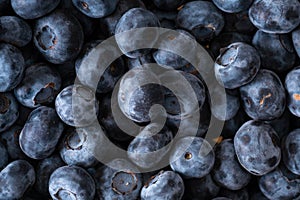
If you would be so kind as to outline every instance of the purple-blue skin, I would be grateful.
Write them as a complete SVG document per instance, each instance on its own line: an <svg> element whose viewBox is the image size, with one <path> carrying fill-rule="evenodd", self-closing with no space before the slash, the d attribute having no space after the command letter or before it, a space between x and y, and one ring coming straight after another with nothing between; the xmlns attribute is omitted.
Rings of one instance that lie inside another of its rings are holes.
<svg viewBox="0 0 300 200"><path fill-rule="evenodd" d="M4 42L9 43L18 47L21 47L25 46L31 41L32 37L32 32L31 28L27 23L27 22L15 16L3 16L1 17L0 18L0 41Z"/></svg>
<svg viewBox="0 0 300 200"><path fill-rule="evenodd" d="M27 160L28 158L21 149L19 143L19 136L23 127L24 126L16 125L11 126L8 130L1 133L0 136L0 141L3 143L7 150L9 156L12 160L25 159Z"/></svg>
<svg viewBox="0 0 300 200"><path fill-rule="evenodd" d="M239 163L239 162L236 157L235 151L233 143L233 140L229 139L225 139L227 140L224 140L214 148L216 159L215 157L215 162L214 167L212 171L212 176L215 182L219 185L227 189L232 190L238 190L243 188L247 186L251 179L251 174L246 171Z"/></svg>
<svg viewBox="0 0 300 200"><path fill-rule="evenodd" d="M34 186L37 191L42 194L49 196L48 187L49 189L49 179L51 175L56 169L65 165L65 164L61 159L59 155L55 154L38 162L36 169L36 181Z"/></svg>
<svg viewBox="0 0 300 200"><path fill-rule="evenodd" d="M115 10L111 15L99 19L100 21L101 31L103 31L107 36L111 36L115 34L115 27L119 20L125 12L132 8L136 8L140 7L141 8L145 8L145 6L142 0L129 0L131 1L125 0L119 0L119 1Z"/></svg>
<svg viewBox="0 0 300 200"><path fill-rule="evenodd" d="M5 43L0 43L0 92L4 92L12 90L14 88L21 82L23 74L25 67L25 62L21 52L19 49L9 44Z"/></svg>
<svg viewBox="0 0 300 200"><path fill-rule="evenodd" d="M263 176L259 179L259 187L262 193L269 199L275 200L290 199L298 199L300 196L300 179L290 179L284 175L284 174L278 167L277 169Z"/></svg>
<svg viewBox="0 0 300 200"><path fill-rule="evenodd" d="M215 159L215 155L213 150L210 144L205 140L199 137L194 137L188 136L180 139L176 142L174 147L171 151L170 156L170 165L172 169L180 174L185 178L201 178L209 174L212 169L214 165Z"/></svg>
<svg viewBox="0 0 300 200"><path fill-rule="evenodd" d="M290 32L297 27L300 23L300 2L297 0L255 0L251 6L248 11L249 13L249 17L252 23L259 29L265 32L270 33L276 33L281 34Z"/></svg>
<svg viewBox="0 0 300 200"><path fill-rule="evenodd" d="M56 112L60 118L63 122L70 126L77 127L82 127L87 126L93 123L97 116L98 110L98 103L94 96L94 92L89 88L82 85L70 85L63 89L57 96L55 102L55 106Z"/></svg>
<svg viewBox="0 0 300 200"><path fill-rule="evenodd" d="M300 57L300 27L296 29L292 32L292 38L293 44L297 54L298 54L299 59Z"/></svg>
<svg viewBox="0 0 300 200"><path fill-rule="evenodd" d="M148 183L142 188L141 193L141 200L156 200L160 199L169 200L182 199L184 192L184 183L180 175L175 172L171 171L162 171L150 179Z"/></svg>
<svg viewBox="0 0 300 200"><path fill-rule="evenodd" d="M239 162L246 170L252 174L257 176L261 176L268 173L273 170L277 167L281 159L281 150L279 146L279 139L277 134L273 128L265 122L250 120L242 125L237 132L234 138L234 148Z"/></svg>
<svg viewBox="0 0 300 200"><path fill-rule="evenodd" d="M156 7L162 10L167 10L167 11L171 10L175 10L182 5L185 1L186 0L152 0L152 1Z"/></svg>
<svg viewBox="0 0 300 200"><path fill-rule="evenodd" d="M260 68L261 63L259 54L255 48L245 43L240 42L236 42L231 44L225 48L221 49L220 55L216 59L214 67L216 79L221 85L228 89L233 89L238 88L252 81L255 77Z"/></svg>
<svg viewBox="0 0 300 200"><path fill-rule="evenodd" d="M32 111L28 118L28 119L23 128L20 135L19 140L20 146L23 152L29 157L35 159L43 159L51 155L54 151L60 138L64 128L64 124L60 120L55 111L55 109L46 106L42 106Z"/></svg>
<svg viewBox="0 0 300 200"><path fill-rule="evenodd" d="M138 166L142 168L149 169L156 167L159 163L165 156L170 148L165 147L173 140L173 135L171 131L166 127L160 130L160 125L155 123L151 123L142 130L130 143L128 147L127 154L130 160ZM160 149L165 148L164 152L157 153Z"/></svg>
<svg viewBox="0 0 300 200"><path fill-rule="evenodd" d="M82 1L78 0L72 0L73 3L76 8L84 14L92 18L101 18L109 15L113 13L116 8L119 1L120 0L96 0L98 1L90 0L86 0Z"/></svg>
<svg viewBox="0 0 300 200"><path fill-rule="evenodd" d="M11 0L11 5L15 13L21 17L25 19L35 19L43 16L53 11L58 5L60 1L61 0L44 0L41 2L42 1L30 0L25 1L23 0Z"/></svg>
<svg viewBox="0 0 300 200"><path fill-rule="evenodd" d="M6 92L8 93L0 93L0 133L6 130L10 127L15 123L19 116L18 104L13 94Z"/></svg>
<svg viewBox="0 0 300 200"><path fill-rule="evenodd" d="M265 68L279 72L283 72L291 69L294 65L297 56L294 50L292 41L290 35L284 34L272 34L266 33L260 30L258 30L255 34L252 40L252 45L256 48L259 53L261 60L261 64L262 68Z"/></svg>
<svg viewBox="0 0 300 200"><path fill-rule="evenodd" d="M143 182L143 178L141 173L135 173L138 172L137 168L126 160L120 159L115 159L110 162L108 166L104 165L97 168L94 177L96 184L97 193L96 197L100 200L107 200L105 199L112 200L117 199L119 200L138 199ZM108 167L112 165L115 169Z"/></svg>
<svg viewBox="0 0 300 200"><path fill-rule="evenodd" d="M23 160L18 160L12 162L5 167L0 173L0 199L10 200L15 199L20 199L29 188L34 184L35 180L35 173L34 169L27 161Z"/></svg>
<svg viewBox="0 0 300 200"><path fill-rule="evenodd" d="M83 45L84 37L81 25L77 19L71 14L65 11L59 10L41 18L37 19L35 24L34 31L33 41L36 47L46 60L52 63L57 64L61 64L71 60L77 57Z"/></svg>
<svg viewBox="0 0 300 200"><path fill-rule="evenodd" d="M21 82L14 90L14 94L17 99L21 104L30 108L33 108L53 102L60 89L61 85L61 78L57 71L46 64L40 63L26 68L24 76Z"/></svg>
<svg viewBox="0 0 300 200"><path fill-rule="evenodd" d="M116 26L115 30L115 34L119 34L133 29L139 28L156 27L160 27L160 23L157 17L151 11L141 8L132 8L123 14L119 20ZM146 38L145 37L141 38L139 35L143 33L139 30L136 34L138 35L131 35L123 34L122 36L116 37L116 41L121 51L127 56L131 58L136 58L149 53L150 49L143 49L135 50L131 52L126 52L134 46L138 46L141 40L150 47L154 45L158 38L158 32L154 30L151 32L151 36L150 33L143 31L144 33L150 36Z"/></svg>
<svg viewBox="0 0 300 200"><path fill-rule="evenodd" d="M179 29L172 30L177 32L177 35L174 35L174 33L167 33L169 32L164 33L158 41L158 48L163 47L153 52L153 57L157 64L163 67L167 68L171 68L178 69L188 64L188 61L180 56L171 52L163 50L161 49L164 48L171 49L176 52L181 51L179 50L185 49L184 51L190 55L192 55L196 48L196 42L194 46L188 45L189 43L190 45L190 40L194 40L195 38L188 32L184 30L180 29ZM176 41L177 40L179 42L174 42L174 40Z"/></svg>
<svg viewBox="0 0 300 200"><path fill-rule="evenodd" d="M176 21L177 24L180 28L185 29L191 32L199 42L209 41L216 36L219 35L224 26L224 19L221 12L217 9L213 3L208 1L193 1L185 4L178 14Z"/></svg>
<svg viewBox="0 0 300 200"><path fill-rule="evenodd" d="M9 155L6 147L1 141L0 143L0 170L1 170L8 164L9 160Z"/></svg>
<svg viewBox="0 0 300 200"><path fill-rule="evenodd" d="M241 101L245 111L252 119L257 120L273 120L280 117L283 113L285 109L286 105L286 99L284 86L278 76L274 72L265 69L261 69L257 74L255 78L249 83L239 88L240 91Z"/></svg>
<svg viewBox="0 0 300 200"><path fill-rule="evenodd" d="M252 3L254 1L252 0L231 0L227 1L217 0L213 0L213 3L221 10L228 13L237 13L248 9Z"/></svg>
<svg viewBox="0 0 300 200"><path fill-rule="evenodd" d="M93 179L86 170L80 167L76 166L64 166L56 169L51 175L49 181L49 192L53 200L69 199L84 200L93 200L95 195L95 183Z"/></svg>
<svg viewBox="0 0 300 200"><path fill-rule="evenodd" d="M148 64L155 63L155 62L151 53L149 53L137 58L128 58L127 61L127 65L129 70L134 69L132 68L142 67L146 67L147 65Z"/></svg>
<svg viewBox="0 0 300 200"><path fill-rule="evenodd" d="M283 161L285 165L289 170L295 174L300 175L300 129L295 129L286 136L282 143L282 151Z"/></svg>
<svg viewBox="0 0 300 200"><path fill-rule="evenodd" d="M227 32L233 32L237 33L249 35L247 36L251 37L253 33L254 34L257 29L252 23L249 18L248 14L248 10L244 10L244 11L236 13L224 13L225 25L222 31L222 32L226 33Z"/></svg>
<svg viewBox="0 0 300 200"><path fill-rule="evenodd" d="M212 198L217 196L220 190L220 186L215 183L211 177L211 176L209 173L208 175L200 179L186 179L184 180L185 186L185 190L184 199L198 200L207 199L212 199Z"/></svg>
<svg viewBox="0 0 300 200"><path fill-rule="evenodd" d="M300 66L298 66L296 67L288 73L285 79L285 86L287 93L287 104L290 112L294 115L298 117L300 117L300 75Z"/></svg>
<svg viewBox="0 0 300 200"><path fill-rule="evenodd" d="M228 46L233 43L240 42L247 43L247 44L251 43L251 37L245 34L242 34L238 32L224 32L226 33L222 33L214 38L211 42L208 50L213 54L214 58L217 58L219 56L222 49L222 48L226 48Z"/></svg>
<svg viewBox="0 0 300 200"><path fill-rule="evenodd" d="M98 93L106 93L111 92L114 88L118 80L122 77L126 70L126 67L123 59L122 60L122 57L116 59L113 63L106 68L99 80L96 91ZM85 74L97 74L99 69L94 67L92 68L87 67L89 66L82 65L83 60L87 58L91 52L97 46L103 41L101 40L96 40L88 43L83 48L82 52L77 58L75 64L75 68L77 73L79 73L78 76L79 81L84 85L88 86L91 88L93 88L95 80L92 78L85 76Z"/></svg>
<svg viewBox="0 0 300 200"><path fill-rule="evenodd" d="M70 128L65 131L64 132L64 137L61 141L61 143L59 147L59 152L61 157L66 164L71 165L75 165L80 166L85 168L95 166L98 162L97 160L90 151L89 147L89 143L87 139L87 135L89 134L88 129L91 129L89 128L82 129L80 128Z"/></svg>

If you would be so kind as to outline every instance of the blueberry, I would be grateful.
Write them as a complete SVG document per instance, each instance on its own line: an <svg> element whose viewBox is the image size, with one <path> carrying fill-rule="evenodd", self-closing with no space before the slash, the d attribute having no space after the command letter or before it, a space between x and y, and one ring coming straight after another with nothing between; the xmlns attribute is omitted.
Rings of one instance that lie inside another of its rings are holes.
<svg viewBox="0 0 300 200"><path fill-rule="evenodd" d="M129 0L131 1L125 0L119 0L119 1L115 10L111 15L104 17L99 19L101 23L100 24L102 31L106 34L104 35L110 36L114 35L116 25L123 14L132 8L139 8L137 7L145 8L145 7L144 3L140 0Z"/></svg>
<svg viewBox="0 0 300 200"><path fill-rule="evenodd" d="M263 176L259 179L259 187L263 194L269 199L279 200L284 199L297 199L297 197L300 197L300 179L296 179L292 180L288 179L281 171L280 169L277 169Z"/></svg>
<svg viewBox="0 0 300 200"><path fill-rule="evenodd" d="M141 173L140 174L134 165L125 160L121 159L116 159L109 162L107 166L103 165L96 169L95 179L96 181L97 195L100 200L112 200L116 199L121 200L134 199L138 199L142 187L143 179Z"/></svg>
<svg viewBox="0 0 300 200"><path fill-rule="evenodd" d="M61 157L66 164L71 165L75 165L85 167L89 167L94 166L97 162L96 158L93 155L90 151L89 148L88 134L90 134L88 128L83 129L79 128L70 128L65 131L64 135L65 135L61 142L60 149L59 147L60 155Z"/></svg>
<svg viewBox="0 0 300 200"><path fill-rule="evenodd" d="M60 89L61 83L61 79L60 75L56 71L46 64L40 63L42 64L37 64L26 68L25 72L24 77L19 85L14 89L14 93L18 101L23 105L28 107L33 108L37 107L43 104L48 104L53 102Z"/></svg>
<svg viewBox="0 0 300 200"><path fill-rule="evenodd" d="M49 181L49 192L53 200L67 199L88 200L93 200L95 195L95 184L93 178L82 168L75 166L64 166L56 169L51 175Z"/></svg>
<svg viewBox="0 0 300 200"><path fill-rule="evenodd" d="M276 168L280 161L281 157L281 153L279 145L279 139L277 134L272 127L264 122L250 120L242 125L237 132L234 138L234 146L237 157L241 165L249 172L257 176L261 176L271 171Z"/></svg>
<svg viewBox="0 0 300 200"><path fill-rule="evenodd" d="M176 21L177 24L180 28L188 30L194 35L197 40L201 42L205 41L209 41L216 36L220 34L221 31L224 26L224 19L221 12L218 10L212 2L204 1L193 1L185 4L178 14Z"/></svg>
<svg viewBox="0 0 300 200"><path fill-rule="evenodd" d="M99 1L87 0L82 1L76 0L72 0L74 6L84 14L92 18L99 18L104 17L113 13L113 12L116 8L119 1L120 0L97 0Z"/></svg>
<svg viewBox="0 0 300 200"><path fill-rule="evenodd" d="M261 58L261 64L263 68L265 68L280 72L282 71L286 71L292 68L294 65L296 58L296 54L293 47L292 41L289 35L285 34L274 34L264 33L263 31L259 30L255 33L255 34L253 38L252 43L259 53Z"/></svg>
<svg viewBox="0 0 300 200"><path fill-rule="evenodd" d="M64 127L62 122L61 122L54 109L46 106L42 106L32 111L28 118L28 119L23 128L21 132L19 140L20 146L23 152L29 157L35 159L43 159L51 155L54 151L62 133Z"/></svg>
<svg viewBox="0 0 300 200"><path fill-rule="evenodd" d="M8 164L9 156L6 146L0 142L0 170L2 169Z"/></svg>
<svg viewBox="0 0 300 200"><path fill-rule="evenodd" d="M149 112L151 107L155 104L162 104L163 100L163 91L161 86L157 84L152 83L148 84L143 84L144 79L149 80L157 81L158 77L150 71L146 71L142 69L137 68L128 72L121 78L120 85L118 93L118 103L121 110L128 118L134 121L139 122L149 122L151 118ZM132 86L137 86L137 88L133 88Z"/></svg>
<svg viewBox="0 0 300 200"><path fill-rule="evenodd" d="M299 152L300 146L300 129L295 129L287 135L283 142L282 149L283 160L285 165L289 170L295 174L300 175L300 167L299 169L300 163L300 150Z"/></svg>
<svg viewBox="0 0 300 200"><path fill-rule="evenodd" d="M49 195L48 189L49 187L49 179L51 175L56 169L65 165L64 163L59 156L60 155L55 154L38 162L36 169L36 179L35 188L39 193L43 194L47 194L48 197Z"/></svg>
<svg viewBox="0 0 300 200"><path fill-rule="evenodd" d="M167 153L170 148L168 145L172 140L173 138L172 132L166 127L161 129L160 125L155 123L151 123L142 130L130 143L128 147L127 153L129 158L139 167L148 169L153 167L157 167L161 161Z"/></svg>
<svg viewBox="0 0 300 200"><path fill-rule="evenodd" d="M300 15L299 11L300 9L300 5L299 1L295 0L255 0L249 9L249 17L251 21L256 27L265 32L270 33L276 33L280 34L284 33L288 33L298 26L300 22Z"/></svg>
<svg viewBox="0 0 300 200"><path fill-rule="evenodd" d="M227 2L220 0L213 0L213 3L221 10L228 13L235 13L243 11L249 8L253 1L254 0L245 0L247 1L241 0L235 0L225 1Z"/></svg>
<svg viewBox="0 0 300 200"><path fill-rule="evenodd" d="M13 126L8 129L8 130L1 133L0 137L0 141L3 143L7 150L9 157L13 160L24 159L28 158L23 152L20 147L19 142L19 136L23 127L18 125L13 125Z"/></svg>
<svg viewBox="0 0 300 200"><path fill-rule="evenodd" d="M157 64L158 64L163 67L177 69L182 67L188 64L188 61L180 56L169 51L163 50L163 48L166 49L166 48L176 52L180 51L189 52L189 54L193 54L194 51L196 51L196 43L193 43L194 46L190 45L194 38L191 34L186 31L180 29L176 29L176 34L174 34L174 30L171 32L167 32L162 35L158 41L158 45L159 49L153 53L153 57Z"/></svg>
<svg viewBox="0 0 300 200"><path fill-rule="evenodd" d="M75 63L75 66L78 78L81 83L92 88L97 80L95 80L94 76L99 73L100 69L98 68L94 68L93 65L84 65L84 61L96 47L98 45L103 41L97 40L86 44L86 45L83 49L83 54L78 56ZM111 64L106 68L99 80L96 91L98 93L107 93L113 90L117 82L125 72L126 70L124 61L121 57L117 59ZM107 44L106 48L108 52L116 50L117 51L116 47L112 46L113 50L110 49ZM91 66L93 67L88 67Z"/></svg>
<svg viewBox="0 0 300 200"><path fill-rule="evenodd" d="M0 43L0 92L5 92L11 90L17 86L20 82L22 79L23 73L25 66L24 67L25 64L24 59L20 50L13 46L9 44L4 43Z"/></svg>
<svg viewBox="0 0 300 200"><path fill-rule="evenodd" d="M226 139L228 140L224 140L219 144L215 147L215 155L216 155L214 167L212 171L212 176L215 181L221 186L230 190L238 190L243 188L248 185L251 179L251 174L250 174L241 166L240 165L238 160L237 160L233 143L234 142L230 139Z"/></svg>
<svg viewBox="0 0 300 200"><path fill-rule="evenodd" d="M248 115L252 118L256 120L272 120L280 117L283 113L285 109L286 103L285 91L283 86L280 80L277 75L273 72L268 70L263 69L258 72L256 76L251 82L244 86L240 87L240 93L242 102L244 109Z"/></svg>
<svg viewBox="0 0 300 200"><path fill-rule="evenodd" d="M209 143L205 140L199 137L195 137L187 136L189 137L184 137L180 139L176 142L174 146L175 148L171 150L170 161L170 165L173 170L181 174L187 178L201 178L209 174L213 167L215 160L215 155L213 150Z"/></svg>
<svg viewBox="0 0 300 200"><path fill-rule="evenodd" d="M184 183L180 175L175 172L171 171L162 171L150 179L148 183L142 188L141 193L141 200L177 200L182 199L184 192Z"/></svg>
<svg viewBox="0 0 300 200"><path fill-rule="evenodd" d="M155 5L156 6L160 9L163 10L175 10L183 4L185 0L152 0L152 1Z"/></svg>
<svg viewBox="0 0 300 200"><path fill-rule="evenodd" d="M278 135L280 139L281 139L288 134L291 126L291 115L287 108L284 112L279 118L270 121L266 121L266 123L270 124L276 132Z"/></svg>
<svg viewBox="0 0 300 200"><path fill-rule="evenodd" d="M162 28L172 29L176 29L176 23L177 11L171 10L173 11L168 11L155 9L151 11L158 17L158 18L160 22Z"/></svg>
<svg viewBox="0 0 300 200"><path fill-rule="evenodd" d="M145 45L146 43L149 47L153 46L158 38L158 31L156 30L149 31L148 29L144 30L140 30L133 32L129 32L132 34L126 34L124 32L139 28L156 27L161 27L158 19L153 13L148 10L141 8L132 8L123 14L119 20L116 26L115 30L115 34L121 34L116 36L116 41L121 51L127 56L131 58L136 58L146 54L151 50L147 49L143 49L131 51L129 50L133 47L138 47L142 40ZM143 36L141 39L141 35Z"/></svg>
<svg viewBox="0 0 300 200"><path fill-rule="evenodd" d="M300 28L295 29L292 33L292 38L293 44L297 54L298 54L298 57L300 57Z"/></svg>
<svg viewBox="0 0 300 200"><path fill-rule="evenodd" d="M288 95L287 96L287 104L289 109L292 114L298 117L300 117L300 101L299 103L300 97L300 86L299 82L300 78L300 66L299 66L295 68L288 73L285 79L285 87L287 91Z"/></svg>
<svg viewBox="0 0 300 200"><path fill-rule="evenodd" d="M64 63L73 59L78 55L81 49L83 42L84 37L81 26L78 20L71 14L66 12L60 11L56 11L51 14L44 17L38 19L35 24L33 40L36 47L40 52L46 59L48 61L55 64L59 64Z"/></svg>
<svg viewBox="0 0 300 200"><path fill-rule="evenodd" d="M15 123L19 116L18 105L18 104L16 101L14 96L10 93L0 93L0 132L2 132L6 130Z"/></svg>
<svg viewBox="0 0 300 200"><path fill-rule="evenodd" d="M246 188L244 188L240 190L230 190L222 188L219 193L218 196L225 198L224 200L230 199L233 200L248 200L249 198L249 194Z"/></svg>
<svg viewBox="0 0 300 200"><path fill-rule="evenodd" d="M21 198L28 189L34 184L35 180L35 173L34 169L27 161L23 160L18 160L12 162L5 167L0 173L0 199L12 200Z"/></svg>
<svg viewBox="0 0 300 200"><path fill-rule="evenodd" d="M245 34L249 36L252 36L257 29L252 23L249 18L248 11L249 10L244 10L244 11L236 13L224 13L225 23L225 25L222 31L223 32L229 32L236 33Z"/></svg>
<svg viewBox="0 0 300 200"><path fill-rule="evenodd" d="M217 196L220 190L220 186L217 185L212 179L210 174L208 174L208 175L200 179L188 179L184 180L185 186L185 195L186 199L198 200L207 199L211 199L216 196Z"/></svg>
<svg viewBox="0 0 300 200"><path fill-rule="evenodd" d="M155 63L155 62L151 53L144 55L137 58L128 58L127 61L127 65L129 69L130 70L137 67L146 67L148 64Z"/></svg>
<svg viewBox="0 0 300 200"><path fill-rule="evenodd" d="M211 42L209 46L209 50L213 55L216 59L220 54L220 51L230 45L230 44L238 42L247 43L249 44L251 41L251 37L247 35L236 32L224 32L214 38Z"/></svg>
<svg viewBox="0 0 300 200"><path fill-rule="evenodd" d="M93 123L96 119L98 111L98 104L94 94L92 90L84 86L80 85L70 85L65 88L60 92L56 98L55 103L55 108L58 115L64 123L68 124L67 125L79 127L87 126Z"/></svg>
<svg viewBox="0 0 300 200"><path fill-rule="evenodd" d="M17 17L13 16L3 16L1 17L0 18L0 41L7 42L5 43L10 43L18 47L22 47L25 46L31 41L32 37L32 32L31 28L27 23L27 22Z"/></svg>
<svg viewBox="0 0 300 200"><path fill-rule="evenodd" d="M221 50L220 54L216 59L214 67L215 71L215 75L219 83L226 88L231 89L237 88L250 82L253 80L260 68L260 58L259 54L255 48L245 43L240 42L236 42L231 44L225 48Z"/></svg>

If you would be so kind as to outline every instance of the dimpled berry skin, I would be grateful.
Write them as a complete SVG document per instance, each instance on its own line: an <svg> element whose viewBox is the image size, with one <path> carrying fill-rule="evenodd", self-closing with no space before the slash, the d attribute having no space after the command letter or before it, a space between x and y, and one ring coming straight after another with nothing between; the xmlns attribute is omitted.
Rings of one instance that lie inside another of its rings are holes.
<svg viewBox="0 0 300 200"><path fill-rule="evenodd" d="M51 175L49 181L49 192L53 200L71 199L82 200L93 200L95 195L95 183L92 177L82 168L75 166L64 166L56 169Z"/></svg>
<svg viewBox="0 0 300 200"><path fill-rule="evenodd" d="M16 101L14 96L10 93L0 93L0 133L6 130L15 123L19 116L19 112L18 108L19 108L17 101Z"/></svg>
<svg viewBox="0 0 300 200"><path fill-rule="evenodd" d="M61 64L71 60L75 58L79 53L82 47L84 37L81 25L77 19L72 14L58 10L44 17L37 19L35 25L34 30L33 41L36 47L46 60L52 63L57 64Z"/></svg>
<svg viewBox="0 0 300 200"><path fill-rule="evenodd" d="M300 22L300 4L298 0L255 0L251 6L249 10L249 17L251 21L256 27L265 32L270 33L276 33L280 34L284 33L288 33L298 26Z"/></svg>
<svg viewBox="0 0 300 200"><path fill-rule="evenodd" d="M67 125L79 127L87 126L93 123L96 119L98 111L98 104L96 99L95 99L93 91L90 89L81 85L70 85L65 88L60 92L56 98L55 103L55 108L58 115L64 123L68 124Z"/></svg>
<svg viewBox="0 0 300 200"><path fill-rule="evenodd" d="M18 160L12 162L5 167L0 173L0 199L10 200L17 199L21 198L27 190L30 187L34 184L35 180L35 173L34 169L27 161L23 160Z"/></svg>
<svg viewBox="0 0 300 200"><path fill-rule="evenodd" d="M238 159L240 164L249 172L257 176L261 176L268 173L273 170L277 167L280 161L281 157L281 151L279 145L279 140L277 134L272 127L264 122L250 120L242 125L237 132L234 138L234 148Z"/></svg>
<svg viewBox="0 0 300 200"><path fill-rule="evenodd" d="M300 195L300 179L290 179L284 175L284 173L279 169L277 169L263 176L259 179L259 187L261 191L268 199L276 200L280 200L287 199L285 200L294 199L299 199Z"/></svg>
<svg viewBox="0 0 300 200"><path fill-rule="evenodd" d="M213 150L209 143L205 140L199 137L193 137L190 136L179 139L175 144L175 148L171 150L170 163L171 168L176 172L180 173L182 175L186 178L201 178L209 174L213 167L215 160L215 155Z"/></svg>
<svg viewBox="0 0 300 200"><path fill-rule="evenodd" d="M287 75L285 79L285 87L287 91L288 95L287 96L287 104L289 109L292 114L298 117L300 117L300 66L297 66L297 67L290 71Z"/></svg>
<svg viewBox="0 0 300 200"><path fill-rule="evenodd" d="M285 109L286 105L286 101L285 90L278 76L273 72L269 70L261 69L257 74L255 78L249 83L239 88L243 107L246 113L252 118L256 120L266 120L266 121L275 119L280 117L283 113Z"/></svg>
<svg viewBox="0 0 300 200"><path fill-rule="evenodd" d="M25 0L27 1L21 0L11 0L11 4L13 9L16 13L16 14L25 19L35 19L43 16L49 13L57 7L60 1L61 0L45 0L41 1L33 0Z"/></svg>
<svg viewBox="0 0 300 200"><path fill-rule="evenodd" d="M120 34L116 39L116 41L121 51L127 56L131 58L136 58L146 54L151 50L145 49L135 50L130 52L126 52L133 47L139 46L142 40L144 44L147 44L149 48L154 45L158 38L158 31L154 30L149 32L149 30L140 30L135 33L131 32L131 35L125 34L121 34L122 33L130 30L139 28L156 27L160 27L160 23L157 17L151 11L141 8L132 8L123 14L119 20L116 26L115 30L115 34ZM145 37L141 38L141 33Z"/></svg>
<svg viewBox="0 0 300 200"><path fill-rule="evenodd" d="M178 200L182 199L184 192L184 184L182 179L178 173L171 171L162 171L150 179L148 183L142 188L141 193L141 200Z"/></svg>
<svg viewBox="0 0 300 200"><path fill-rule="evenodd" d="M213 0L213 3L221 10L228 13L235 13L240 12L249 8L253 1L254 0L231 0L227 1L219 0Z"/></svg>
<svg viewBox="0 0 300 200"><path fill-rule="evenodd" d="M221 12L218 10L212 2L204 1L193 1L185 4L183 8L179 12L176 21L177 25L181 28L190 31L195 37L199 41L209 41L220 33L224 26L224 19Z"/></svg>
<svg viewBox="0 0 300 200"><path fill-rule="evenodd" d="M283 157L283 161L285 165L289 170L295 174L300 175L300 133L300 129L295 129L287 135L287 136L283 141L282 149Z"/></svg>
<svg viewBox="0 0 300 200"><path fill-rule="evenodd" d="M32 31L30 26L23 20L15 16L4 16L0 17L0 41L4 42L9 43L18 47L22 47L26 45L31 41L32 37Z"/></svg>
<svg viewBox="0 0 300 200"><path fill-rule="evenodd" d="M31 112L21 132L19 140L20 146L23 152L29 157L35 159L43 159L51 155L55 149L59 139L63 131L64 126L57 115L54 109L46 106L42 106L37 108Z"/></svg>
<svg viewBox="0 0 300 200"><path fill-rule="evenodd" d="M258 51L261 58L261 63L262 67L279 72L287 71L293 67L296 59L296 54L294 50L292 41L290 35L286 34L272 34L266 33L260 30L258 30L255 34L252 40L252 44Z"/></svg>
<svg viewBox="0 0 300 200"><path fill-rule="evenodd" d="M61 80L60 75L56 71L46 64L36 64L26 68L25 72L24 77L21 82L14 90L15 96L20 103L25 106L32 108L38 107L42 104L49 104L54 100L60 89L61 84Z"/></svg>
<svg viewBox="0 0 300 200"><path fill-rule="evenodd" d="M251 178L251 174L250 174L241 166L240 165L236 157L236 156L232 139L228 139L223 141L214 148L216 157L214 167L212 171L212 176L215 181L220 185L230 190L238 190L244 188L250 182Z"/></svg>
<svg viewBox="0 0 300 200"><path fill-rule="evenodd" d="M100 18L104 17L113 13L116 8L119 1L120 0L96 0L98 1L92 0L86 0L82 1L78 0L72 0L74 6L80 11L84 14L92 18Z"/></svg>
<svg viewBox="0 0 300 200"><path fill-rule="evenodd" d="M117 199L119 200L138 199L143 182L142 173L137 173L138 169L136 167L126 160L120 159L114 159L107 165L109 166L104 165L97 168L94 177L96 183L97 193L97 198L100 200L113 200ZM108 166L114 167L112 168Z"/></svg>
<svg viewBox="0 0 300 200"><path fill-rule="evenodd" d="M221 53L216 59L214 67L215 71L215 75L219 83L226 88L231 89L237 88L250 82L254 79L256 75L260 68L261 61L260 60L260 56L255 48L245 43L240 42L236 42L231 44L225 48L221 49Z"/></svg>
<svg viewBox="0 0 300 200"><path fill-rule="evenodd" d="M20 82L22 80L23 72L25 68L25 64L24 59L20 50L13 46L9 44L4 43L0 43L0 92L5 92L11 90L17 86Z"/></svg>

